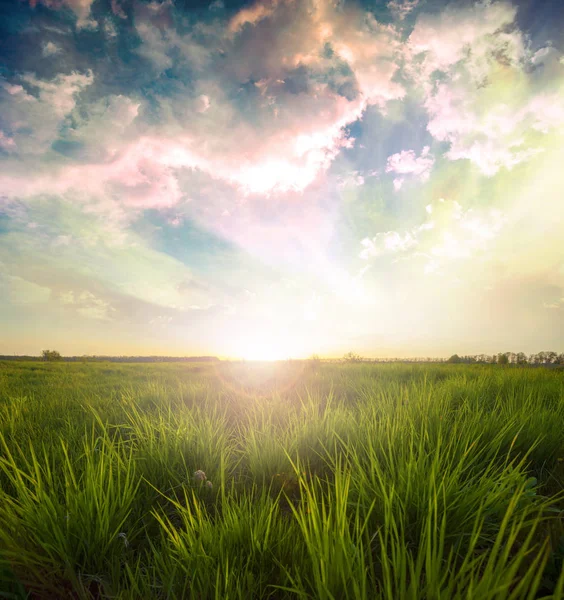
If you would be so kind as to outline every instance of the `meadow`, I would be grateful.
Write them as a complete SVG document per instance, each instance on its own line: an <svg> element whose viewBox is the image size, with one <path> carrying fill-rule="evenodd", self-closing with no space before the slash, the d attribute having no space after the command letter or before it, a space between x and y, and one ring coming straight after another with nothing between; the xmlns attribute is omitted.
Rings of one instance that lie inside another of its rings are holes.
<svg viewBox="0 0 564 600"><path fill-rule="evenodd" d="M0 362L0 598L239 599L473 599L486 600L564 598L564 370L492 365L329 364L324 362L149 364L7 362Z"/></svg>

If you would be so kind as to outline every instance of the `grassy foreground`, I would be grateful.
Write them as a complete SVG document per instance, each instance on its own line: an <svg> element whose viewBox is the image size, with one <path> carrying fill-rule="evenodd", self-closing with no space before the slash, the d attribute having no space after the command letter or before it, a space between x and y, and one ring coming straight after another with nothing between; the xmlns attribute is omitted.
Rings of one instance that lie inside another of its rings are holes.
<svg viewBox="0 0 564 600"><path fill-rule="evenodd" d="M323 600L360 599L503 599L564 598L564 370L444 365L336 365L307 363L251 364L175 364L139 365L15 363L0 363L0 598L179 598L210 599L313 598Z"/></svg>

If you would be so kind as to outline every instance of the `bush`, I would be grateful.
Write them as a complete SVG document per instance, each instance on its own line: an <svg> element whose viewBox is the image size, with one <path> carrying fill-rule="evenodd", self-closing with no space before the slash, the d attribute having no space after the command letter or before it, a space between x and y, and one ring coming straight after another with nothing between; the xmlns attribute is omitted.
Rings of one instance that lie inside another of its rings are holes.
<svg viewBox="0 0 564 600"><path fill-rule="evenodd" d="M59 361L63 360L61 355L58 351L52 350L43 350L42 353L42 359L45 361Z"/></svg>

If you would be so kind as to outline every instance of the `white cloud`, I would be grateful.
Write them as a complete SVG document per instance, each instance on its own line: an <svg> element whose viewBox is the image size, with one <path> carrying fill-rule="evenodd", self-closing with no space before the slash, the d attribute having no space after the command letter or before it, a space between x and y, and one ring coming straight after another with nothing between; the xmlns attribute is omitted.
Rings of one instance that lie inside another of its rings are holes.
<svg viewBox="0 0 564 600"><path fill-rule="evenodd" d="M424 268L425 273L437 272L445 264L450 261L469 258L488 249L492 241L498 236L506 222L505 214L496 209L464 209L458 202L441 199L426 207L426 219L422 224L407 231L378 233L373 239L366 238L361 241L363 248L359 255L363 260L388 254L405 253L426 258L427 263Z"/></svg>
<svg viewBox="0 0 564 600"><path fill-rule="evenodd" d="M421 181L425 181L429 178L431 170L435 161L434 157L430 152L429 146L425 146L422 150L418 158L413 150L404 150L388 157L386 168L386 172L391 172L403 176L394 178L394 189L399 190L402 186L406 176L411 176Z"/></svg>
<svg viewBox="0 0 564 600"><path fill-rule="evenodd" d="M460 7L453 4L437 15L431 14L421 14L407 42L407 52L413 63L409 67L414 78L432 88L432 72L439 71L446 72L462 60L475 81L481 81L488 73L496 54L513 64L525 56L525 42L520 30L507 30L513 23L518 9L508 2L501 2L480 2L464 7Z"/></svg>
<svg viewBox="0 0 564 600"><path fill-rule="evenodd" d="M390 0L387 5L388 8L396 19L401 20L405 19L407 15L415 9L419 5L420 0Z"/></svg>
<svg viewBox="0 0 564 600"><path fill-rule="evenodd" d="M61 48L54 43L50 41L45 43L44 43L42 47L42 54L45 58L46 57L52 56L61 52Z"/></svg>
<svg viewBox="0 0 564 600"><path fill-rule="evenodd" d="M198 97L195 102L195 109L197 113L203 113L207 111L209 109L210 105L210 101L209 97L203 94L199 96Z"/></svg>
<svg viewBox="0 0 564 600"><path fill-rule="evenodd" d="M2 119L5 124L4 134L13 140L19 154L41 155L48 149L56 138L60 127L64 119L75 107L79 93L94 82L92 72L84 74L75 72L67 75L58 75L50 80L43 80L30 73L23 74L18 78L27 87L0 79L0 101L2 105ZM11 131L7 132L5 127L9 127Z"/></svg>
<svg viewBox="0 0 564 600"><path fill-rule="evenodd" d="M247 24L254 25L264 19L272 15L274 12L278 3L278 0L265 0L261 2L257 2L251 6L240 9L232 18L228 27L231 32L236 32L241 29Z"/></svg>
<svg viewBox="0 0 564 600"><path fill-rule="evenodd" d="M387 254L391 254L399 252L404 252L413 248L417 245L417 241L413 234L407 231L403 234L393 231L383 233L379 233L371 239L367 237L361 241L361 245L364 247L359 256L364 259L376 257Z"/></svg>
<svg viewBox="0 0 564 600"><path fill-rule="evenodd" d="M89 291L85 290L79 293L72 290L59 293L59 300L63 305L71 307L79 314L88 318L103 320L109 320L115 309L109 302L98 297Z"/></svg>
<svg viewBox="0 0 564 600"><path fill-rule="evenodd" d="M344 189L348 187L358 187L364 185L366 179L356 171L351 171L345 175L338 177L338 181L337 185L339 189Z"/></svg>
<svg viewBox="0 0 564 600"><path fill-rule="evenodd" d="M464 8L450 6L438 15L420 15L407 43L407 71L423 95L423 101L429 115L428 129L435 139L451 144L446 157L452 160L469 159L487 176L495 175L502 167L509 170L543 151L542 140L533 137L536 132L547 133L564 125L564 98L562 92L564 72L558 60L560 54L552 48L541 49L532 55L525 35L513 26L517 8L507 2L480 2Z"/></svg>

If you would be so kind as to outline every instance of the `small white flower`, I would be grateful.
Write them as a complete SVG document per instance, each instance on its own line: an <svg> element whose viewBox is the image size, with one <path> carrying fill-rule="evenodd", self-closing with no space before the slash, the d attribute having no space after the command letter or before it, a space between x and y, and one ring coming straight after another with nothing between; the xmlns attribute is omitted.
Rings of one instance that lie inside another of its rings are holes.
<svg viewBox="0 0 564 600"><path fill-rule="evenodd" d="M204 482L206 479L206 473L201 470L197 470L196 472L195 470L193 477L196 482Z"/></svg>
<svg viewBox="0 0 564 600"><path fill-rule="evenodd" d="M212 482L208 480L206 483L206 487L211 490L213 486Z"/></svg>
<svg viewBox="0 0 564 600"><path fill-rule="evenodd" d="M129 543L125 532L120 532L118 535L118 537L123 539L124 545L127 548L129 545Z"/></svg>

